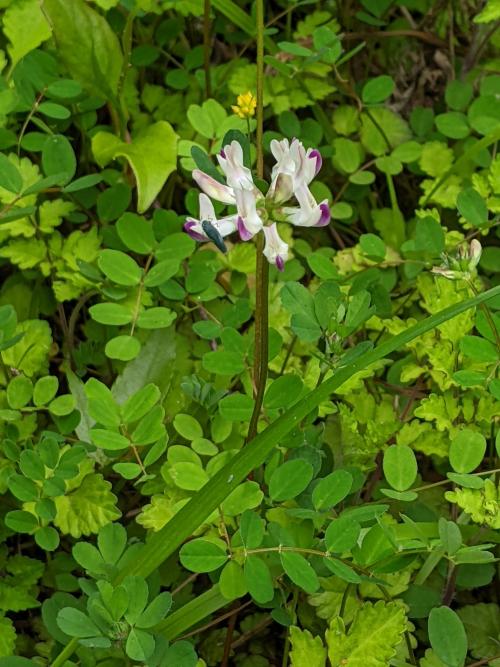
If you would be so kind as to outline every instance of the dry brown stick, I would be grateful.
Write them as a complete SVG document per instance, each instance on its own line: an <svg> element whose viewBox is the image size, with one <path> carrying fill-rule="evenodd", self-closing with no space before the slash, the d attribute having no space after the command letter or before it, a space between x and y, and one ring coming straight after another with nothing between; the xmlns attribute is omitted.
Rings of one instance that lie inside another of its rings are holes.
<svg viewBox="0 0 500 667"><path fill-rule="evenodd" d="M179 637L179 639L186 639L197 634L206 630L220 623L231 616L238 613L245 608L252 604L252 600L250 600L245 603L241 605L236 609L225 613L206 624L197 628L194 630Z"/></svg>
<svg viewBox="0 0 500 667"><path fill-rule="evenodd" d="M448 49L448 44L444 41L431 33L417 30L405 29L401 30L371 31L344 33L342 36L343 40L350 41L359 39L362 40L372 38L403 37L412 37L427 43L444 49Z"/></svg>

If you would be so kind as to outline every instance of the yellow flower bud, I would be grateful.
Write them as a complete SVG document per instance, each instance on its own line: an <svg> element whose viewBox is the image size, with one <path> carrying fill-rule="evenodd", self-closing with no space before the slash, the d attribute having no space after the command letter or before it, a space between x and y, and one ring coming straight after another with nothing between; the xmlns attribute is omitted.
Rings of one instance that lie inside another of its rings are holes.
<svg viewBox="0 0 500 667"><path fill-rule="evenodd" d="M238 95L237 100L237 104L231 107L234 113L243 119L251 117L255 115L255 111L257 103L256 97L249 91L246 93Z"/></svg>

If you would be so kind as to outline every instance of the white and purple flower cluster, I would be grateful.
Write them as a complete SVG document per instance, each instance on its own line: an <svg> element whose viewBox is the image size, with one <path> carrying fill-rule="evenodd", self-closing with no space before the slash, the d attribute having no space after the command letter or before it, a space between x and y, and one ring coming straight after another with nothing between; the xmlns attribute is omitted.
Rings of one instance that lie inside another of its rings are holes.
<svg viewBox="0 0 500 667"><path fill-rule="evenodd" d="M219 152L217 159L226 179L225 185L197 168L192 173L194 179L203 192L199 196L199 220L187 218L184 229L196 241L214 241L219 248L225 249L223 238L238 230L241 241L248 241L262 230L265 236L264 256L281 271L288 257L288 245L280 238L274 218L283 219L296 226L309 227L322 227L330 222L330 212L327 200L317 203L308 186L321 168L322 160L318 149L305 149L300 140L294 139L290 144L287 139L271 141L271 150L276 161L271 173L271 181L266 197L261 193L254 183L250 169L244 165L242 146L234 140ZM236 207L237 213L217 219L211 199ZM284 206L293 196L299 206Z"/></svg>

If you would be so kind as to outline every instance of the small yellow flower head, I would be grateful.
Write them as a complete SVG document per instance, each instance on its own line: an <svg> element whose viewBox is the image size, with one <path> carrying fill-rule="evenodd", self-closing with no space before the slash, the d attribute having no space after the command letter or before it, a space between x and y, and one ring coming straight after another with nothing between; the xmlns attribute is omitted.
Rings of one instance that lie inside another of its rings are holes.
<svg viewBox="0 0 500 667"><path fill-rule="evenodd" d="M231 107L234 113L238 115L242 119L251 117L255 115L255 111L257 103L257 98L249 91L246 93L238 95L237 100L237 105L234 105Z"/></svg>

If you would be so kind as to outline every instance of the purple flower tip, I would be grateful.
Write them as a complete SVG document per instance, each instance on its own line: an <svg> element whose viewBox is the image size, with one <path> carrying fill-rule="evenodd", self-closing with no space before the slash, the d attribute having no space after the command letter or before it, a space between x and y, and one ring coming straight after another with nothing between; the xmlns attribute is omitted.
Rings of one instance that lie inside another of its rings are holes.
<svg viewBox="0 0 500 667"><path fill-rule="evenodd" d="M185 222L183 229L192 239L203 242L207 240L204 236L193 230L197 223L193 220L189 220Z"/></svg>
<svg viewBox="0 0 500 667"><path fill-rule="evenodd" d="M320 153L317 149L313 149L309 155L310 159L315 159L316 161L315 171L315 175L317 175L321 168L322 164L322 157Z"/></svg>
<svg viewBox="0 0 500 667"><path fill-rule="evenodd" d="M225 159L226 157L226 155L224 149L222 148L219 153L221 157Z"/></svg>
<svg viewBox="0 0 500 667"><path fill-rule="evenodd" d="M320 207L321 214L316 226L320 227L325 226L329 224L331 215L330 214L330 209L328 204L325 202L320 204L319 209Z"/></svg>
<svg viewBox="0 0 500 667"><path fill-rule="evenodd" d="M251 239L252 238L252 234L247 229L241 216L238 216L237 221L237 226L240 237L242 241L247 241Z"/></svg>
<svg viewBox="0 0 500 667"><path fill-rule="evenodd" d="M284 269L284 262L282 257L278 255L277 257L276 255L276 266L277 268L281 273Z"/></svg>

